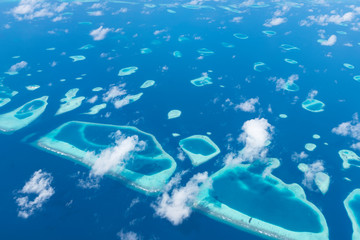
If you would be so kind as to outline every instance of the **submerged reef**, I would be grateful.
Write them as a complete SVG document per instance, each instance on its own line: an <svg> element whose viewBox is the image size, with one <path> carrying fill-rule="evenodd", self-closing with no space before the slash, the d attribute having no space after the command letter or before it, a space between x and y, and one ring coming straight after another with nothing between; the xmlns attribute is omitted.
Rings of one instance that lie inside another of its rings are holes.
<svg viewBox="0 0 360 240"><path fill-rule="evenodd" d="M30 101L18 108L10 112L0 115L0 131L3 133L10 134L16 131L25 127L31 123L35 120L45 111L47 104L48 96L44 96Z"/></svg>
<svg viewBox="0 0 360 240"><path fill-rule="evenodd" d="M179 144L183 151L187 154L191 161L194 166L197 166L204 163L209 160L216 156L220 153L220 149L218 147L209 137L202 135L194 135L187 138L180 140Z"/></svg>
<svg viewBox="0 0 360 240"><path fill-rule="evenodd" d="M34 142L33 145L43 150L65 158L69 159L89 168L93 166L100 152L113 146L114 140L111 136L120 131L122 136L137 136L139 140L145 142L145 147L141 150L132 152L131 156L126 162L123 168L117 165L109 170L106 174L123 181L128 186L143 193L150 194L158 193L166 185L176 168L176 163L172 157L164 151L154 136L131 126L122 126L73 121L69 121Z"/></svg>
<svg viewBox="0 0 360 240"><path fill-rule="evenodd" d="M231 225L245 231L270 239L294 239L298 240L309 239L323 240L328 239L328 229L326 221L319 209L313 204L307 200L304 190L297 184L287 184L270 173L272 169L278 167L280 164L279 160L272 158L265 161L256 161L251 164L242 164L234 166L226 166L211 176L212 186L210 187L204 184L201 188L196 200L194 207L203 213L214 219Z"/></svg>

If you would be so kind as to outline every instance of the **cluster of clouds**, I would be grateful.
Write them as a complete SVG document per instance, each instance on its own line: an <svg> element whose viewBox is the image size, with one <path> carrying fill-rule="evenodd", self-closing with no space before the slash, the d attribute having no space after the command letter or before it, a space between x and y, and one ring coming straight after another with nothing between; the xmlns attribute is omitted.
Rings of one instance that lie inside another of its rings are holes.
<svg viewBox="0 0 360 240"><path fill-rule="evenodd" d="M319 25L324 26L328 25L329 23L340 24L350 22L355 18L356 14L355 12L348 12L342 15L336 14L329 15L327 14L315 16L313 15L307 17L307 20L302 20L300 23L301 26L310 26L314 24L315 23ZM332 11L333 13L335 12L333 11Z"/></svg>
<svg viewBox="0 0 360 240"><path fill-rule="evenodd" d="M242 127L243 132L239 136L237 141L244 144L244 148L237 153L231 153L226 156L225 161L225 165L233 165L238 164L244 162L251 162L257 159L264 159L266 156L268 151L267 146L269 142L272 138L274 132L274 128L266 119L262 118L257 118L246 121Z"/></svg>
<svg viewBox="0 0 360 240"><path fill-rule="evenodd" d="M263 25L267 27L270 27L277 26L286 22L287 22L287 18L286 17L282 17L291 9L287 6L283 6L281 9L277 9L274 13L272 18L271 19L267 19Z"/></svg>
<svg viewBox="0 0 360 240"><path fill-rule="evenodd" d="M17 204L19 208L18 211L18 216L23 218L27 218L33 214L36 210L41 209L43 205L55 192L54 188L51 185L53 178L51 174L43 171L41 169L34 172L32 176L29 181L25 183L24 187L18 192L19 196L15 198ZM32 201L29 197L36 194L36 196Z"/></svg>
<svg viewBox="0 0 360 240"><path fill-rule="evenodd" d="M299 75L297 74L291 74L287 79L287 80L283 78L271 77L270 76L269 81L274 82L275 82L276 86L276 91L279 91L283 89L287 81L290 85L299 79Z"/></svg>
<svg viewBox="0 0 360 240"><path fill-rule="evenodd" d="M338 135L343 136L347 136L352 138L359 142L353 143L351 146L351 148L355 149L360 150L360 126L359 118L357 113L356 112L353 116L353 119L350 121L344 122L340 124L336 127L332 129L332 132Z"/></svg>
<svg viewBox="0 0 360 240"><path fill-rule="evenodd" d="M44 0L21 0L17 6L12 9L11 9L9 13L13 15L16 19L21 20L31 20L37 18L42 18L46 17L50 18L55 16L55 15L60 13L63 12L68 5L68 3L60 3L48 2ZM58 21L58 16L56 20L55 18L52 20Z"/></svg>
<svg viewBox="0 0 360 240"><path fill-rule="evenodd" d="M182 172L175 175L166 187L163 193L152 206L154 208L156 215L160 216L161 218L165 218L170 221L174 225L178 225L182 223L185 219L189 217L192 211L192 207L198 193L200 189L201 184L211 184L207 172L199 173L191 177L191 179L187 182L185 186L180 187L178 186L184 173L186 172Z"/></svg>

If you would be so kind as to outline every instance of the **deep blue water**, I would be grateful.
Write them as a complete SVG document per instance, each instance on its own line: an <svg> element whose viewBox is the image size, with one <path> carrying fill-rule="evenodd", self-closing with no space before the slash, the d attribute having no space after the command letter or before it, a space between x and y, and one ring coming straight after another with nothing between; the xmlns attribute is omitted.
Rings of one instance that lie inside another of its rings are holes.
<svg viewBox="0 0 360 240"><path fill-rule="evenodd" d="M188 157L183 161L176 159L178 165L177 172L188 169L191 173L184 176L182 185L195 173L207 171L212 174L221 168L224 156L231 151L227 147L237 150L242 149L242 144L227 141L229 134L236 139L242 131L241 127L245 121L258 117L266 118L276 128L268 156L281 159L281 166L272 173L285 182L301 184L303 175L291 159L292 153L305 151L304 145L310 141L318 145L304 162L311 163L317 160L324 160L326 171L331 177L330 189L326 195L304 188L308 199L321 210L327 221L331 239L350 239L352 232L351 224L342 202L351 191L359 186L360 177L358 168L342 169L342 162L337 153L340 149L348 149L355 140L333 134L330 130L343 122L351 120L354 113L359 112L360 83L353 80L353 76L359 74L359 31L351 30L352 24L359 23L357 16L347 27L331 23L325 27L315 24L309 27L299 26L299 22L310 15L330 14L332 9L341 14L351 11L349 1L332 3L328 6L313 4L307 0L302 7L290 9L286 14L287 22L269 29L263 25L279 7L274 3L265 8L242 8L245 13L239 14L226 11L217 7L231 3L206 2L217 9L189 10L180 6L172 8L176 14L166 13L166 7L144 9L143 2L137 5L107 3L103 16L89 16L87 12L92 3L67 6L66 11L74 12L61 21L53 22L47 17L30 20L18 21L8 11L16 6L19 2L0 2L0 29L0 76L4 78L3 83L10 88L19 92L8 104L0 108L0 114L10 111L31 100L45 95L49 95L48 106L40 118L27 127L9 135L0 135L0 239L118 239L117 234L120 230L136 232L145 239L255 239L259 238L208 218L200 213L195 212L179 226L174 226L166 220L154 215L154 209L150 206L155 200L125 187L122 183L106 177L101 181L99 189L83 189L77 186L78 180L87 176L90 170L67 160L41 151L20 140L28 135L35 133L31 140L35 140L68 121L77 120L110 124L134 126L155 136L166 152L176 158L180 139L196 134L212 133L211 138L222 152L215 158L198 167L192 167ZM90 89L100 86L107 90L111 84L126 83L126 91L131 94L144 93L140 100L117 110L111 104L95 116L83 115L92 105L86 102L75 110L58 116L54 116L65 93L72 88L79 88L78 96L90 98L96 94ZM27 219L19 218L14 198L33 172L42 169L52 174L55 193L43 207ZM268 81L269 76L287 78L292 74L299 74L300 92L275 91L275 83ZM326 104L324 113L312 113L301 108L301 103L312 89L319 92L315 98ZM225 101L229 99L235 104L259 96L260 105L256 106L256 113L237 111ZM117 29L121 27L121 32L110 32L103 41L94 41L88 33L100 26ZM214 84L196 88L189 82L208 70ZM325 36L338 35L335 46L325 47L318 43L318 30L326 30ZM22 60L28 62L28 66L13 77L3 74L14 64ZM121 78L117 76L119 69L135 65L140 69L134 74ZM270 67L270 71L260 73L253 70L253 63L263 61ZM201 48L208 48L216 53L199 61L197 51ZM182 111L181 117L169 121L166 114L174 108ZM299 47L301 51L283 51L278 47L284 43ZM141 84L149 79L156 80L156 85L147 89L140 89ZM73 63L69 56L84 55L86 60ZM249 36L245 41L233 37L233 33L243 33ZM261 31L270 29L277 32L276 36L268 37ZM145 55L140 54L140 49L145 47L152 48L152 53ZM24 88L31 84L42 86L33 92ZM90 42L96 47L88 50L77 50ZM284 57L298 61L300 65L292 65L285 62ZM177 42L180 34L189 37L191 41ZM355 65L355 70L350 70L342 67L345 62ZM234 43L235 48L224 48L220 42ZM127 8L127 12L116 15L110 14L121 8ZM174 58L172 53L177 50L182 52L182 58ZM140 202L128 210L132 200L138 198ZM240 23L232 22L233 17L243 17ZM162 44L154 46L150 43L157 38ZM281 113L287 113L288 119L282 119L277 116ZM163 29L164 33L154 36L153 31ZM91 21L93 25L82 25L77 22ZM317 141L311 137L316 133L322 136ZM181 138L171 137L174 132L181 133ZM336 34L336 31L346 31L347 35ZM74 80L82 74L86 74L82 80ZM105 52L110 59L99 56ZM105 112L111 112L110 118L105 117ZM44 50L55 46L55 51ZM351 42L352 48L343 45ZM351 182L345 181L344 177L351 178ZM57 63L55 67L50 66L53 61ZM273 113L267 111L270 104ZM326 57L329 51L333 57ZM169 36L168 42L163 36ZM162 72L164 66L169 68ZM20 55L19 59L11 58Z"/></svg>

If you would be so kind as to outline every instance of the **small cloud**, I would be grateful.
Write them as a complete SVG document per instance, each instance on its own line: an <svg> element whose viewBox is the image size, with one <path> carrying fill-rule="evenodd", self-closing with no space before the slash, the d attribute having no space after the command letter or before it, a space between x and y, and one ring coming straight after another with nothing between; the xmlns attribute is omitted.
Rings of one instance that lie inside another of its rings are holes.
<svg viewBox="0 0 360 240"><path fill-rule="evenodd" d="M235 106L235 110L239 110L238 109L245 112L255 112L255 105L258 104L259 104L259 99L258 97L256 98L251 98L246 101Z"/></svg>
<svg viewBox="0 0 360 240"><path fill-rule="evenodd" d="M125 95L127 93L124 87L126 85L122 84L118 86L115 86L111 87L109 91L106 92L103 96L103 101L107 102L117 98L118 97Z"/></svg>
<svg viewBox="0 0 360 240"><path fill-rule="evenodd" d="M54 188L51 185L53 178L50 173L44 172L40 169L34 173L30 179L19 192L20 196L15 198L17 204L19 208L18 211L18 216L23 218L27 218L33 214L36 210L41 209L43 205L55 192ZM30 196L35 194L37 196L32 200L29 199Z"/></svg>
<svg viewBox="0 0 360 240"><path fill-rule="evenodd" d="M324 41L321 42L321 45L326 46L332 46L336 43L337 39L336 35L331 35L328 40Z"/></svg>
<svg viewBox="0 0 360 240"><path fill-rule="evenodd" d="M96 29L91 31L90 33L90 37L91 35L95 41L103 40L106 36L108 32L112 31L112 29L108 28L103 28L103 26L100 26L100 27Z"/></svg>
<svg viewBox="0 0 360 240"><path fill-rule="evenodd" d="M88 12L88 15L91 16L102 16L103 14L103 12L99 10L98 11L94 11Z"/></svg>
<svg viewBox="0 0 360 240"><path fill-rule="evenodd" d="M307 154L303 151L299 153L296 152L291 155L291 157L292 161L297 162L304 159L308 157L308 154Z"/></svg>
<svg viewBox="0 0 360 240"><path fill-rule="evenodd" d="M357 140L360 140L360 125L358 115L356 112L353 116L353 117L352 121L344 122L340 124L336 127L332 129L332 132L338 135L343 136L348 136L353 138ZM358 145L354 145L355 148Z"/></svg>
<svg viewBox="0 0 360 240"><path fill-rule="evenodd" d="M141 236L136 233L131 231L127 232L124 232L124 230L121 230L121 231L117 233L117 235L120 239L121 240L140 240L142 239Z"/></svg>
<svg viewBox="0 0 360 240"><path fill-rule="evenodd" d="M265 24L264 25L264 26L269 27L276 26L284 23L288 20L286 18L278 17L274 17L274 18L266 20Z"/></svg>
<svg viewBox="0 0 360 240"><path fill-rule="evenodd" d="M22 69L26 67L29 64L25 61L20 61L22 62L19 62L15 64L10 67L9 72L17 72Z"/></svg>
<svg viewBox="0 0 360 240"><path fill-rule="evenodd" d="M207 171L203 173L199 173L195 175L189 180L185 186L181 187L175 188L169 193L172 187L178 184L181 179L181 175L177 174L169 183L166 188L165 192L158 198L155 204L152 204L152 206L155 210L156 214L162 218L166 218L174 225L178 225L182 223L185 219L189 217L192 211L192 207L199 191L200 185L206 183L210 184Z"/></svg>
<svg viewBox="0 0 360 240"><path fill-rule="evenodd" d="M224 161L226 165L232 165L247 161L251 162L255 159L265 159L267 152L267 146L269 142L272 138L274 128L266 119L262 118L252 119L247 121L243 124L242 129L244 132L240 134L238 138L238 142L242 143L245 145L243 149L236 154L235 153L231 153L227 155Z"/></svg>
<svg viewBox="0 0 360 240"><path fill-rule="evenodd" d="M87 153L86 158L91 159L96 159L94 163L91 168L90 175L96 177L101 177L106 174L112 169L116 167L120 169L120 170L124 168L127 160L131 158L133 152L142 150L145 146L145 142L139 140L137 135L129 136L124 136L119 130L114 134L115 142L115 146L110 147L103 150L98 154L91 152Z"/></svg>
<svg viewBox="0 0 360 240"><path fill-rule="evenodd" d="M320 172L322 172L325 170L323 162L319 160L309 165L308 164L308 168L304 173L304 178L302 182L302 184L308 188L308 189L313 190L313 187L315 179L315 175Z"/></svg>

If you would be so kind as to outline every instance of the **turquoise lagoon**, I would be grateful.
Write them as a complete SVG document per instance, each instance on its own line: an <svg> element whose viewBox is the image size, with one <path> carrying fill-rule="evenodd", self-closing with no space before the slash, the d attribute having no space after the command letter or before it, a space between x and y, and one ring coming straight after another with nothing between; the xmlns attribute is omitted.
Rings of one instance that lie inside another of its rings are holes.
<svg viewBox="0 0 360 240"><path fill-rule="evenodd" d="M35 120L45 111L47 104L48 96L43 96L43 97L35 99L10 112L0 115L0 131L3 133L10 134L16 131L25 127L31 123Z"/></svg>
<svg viewBox="0 0 360 240"><path fill-rule="evenodd" d="M306 239L323 240L328 239L328 229L326 221L319 209L313 204L307 200L304 190L297 184L287 184L271 174L264 175L268 168L272 169L278 167L281 163L276 159L266 159L271 164L266 167L263 162L256 162L251 165L247 164L242 164L235 166L226 166L211 176L212 188L205 184L201 188L195 204L195 208L214 219L269 239L294 239L301 240Z"/></svg>
<svg viewBox="0 0 360 240"><path fill-rule="evenodd" d="M197 166L204 163L218 155L220 153L220 149L218 147L209 137L202 135L194 135L187 138L180 140L179 144L182 149L189 157L191 161L194 166Z"/></svg>
<svg viewBox="0 0 360 240"><path fill-rule="evenodd" d="M120 170L116 167L110 170L108 174L116 179L122 180L128 186L146 194L155 194L162 190L165 185L176 169L176 163L172 157L164 151L153 135L144 132L134 127L92 123L84 122L71 121L62 125L34 142L33 145L43 150L74 161L83 165L89 168L93 165L96 159L87 157L89 152L95 152L96 154L105 149L112 146L113 140L110 136L119 130L123 134L127 136L137 135L140 141L146 142L146 148L139 152L135 152L130 160L126 163L125 168Z"/></svg>
<svg viewBox="0 0 360 240"><path fill-rule="evenodd" d="M352 240L356 240L360 239L360 188L353 190L344 201L344 205L352 224L353 231Z"/></svg>

